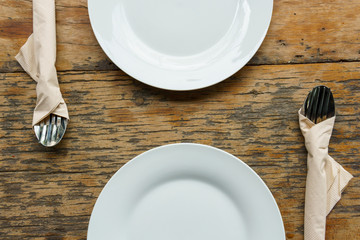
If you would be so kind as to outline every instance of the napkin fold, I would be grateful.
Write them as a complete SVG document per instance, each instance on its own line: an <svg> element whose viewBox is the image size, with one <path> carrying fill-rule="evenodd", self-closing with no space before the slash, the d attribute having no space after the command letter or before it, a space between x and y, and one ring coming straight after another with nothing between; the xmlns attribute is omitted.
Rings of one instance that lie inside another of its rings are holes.
<svg viewBox="0 0 360 240"><path fill-rule="evenodd" d="M51 113L69 119L68 110L65 102L60 91L55 65L56 57L56 33L55 10L55 0L33 0L33 32L30 36L25 44L21 47L20 51L15 57L22 67L37 83L36 89L37 95L37 102L34 110L32 126L34 126L45 118Z"/></svg>
<svg viewBox="0 0 360 240"><path fill-rule="evenodd" d="M328 155L328 147L333 128L335 121L335 116L319 123L315 124L310 120L301 114L299 109L299 120L300 128L305 139L305 145L308 152L307 162L308 170L306 182L305 203L304 232L305 240L325 240L326 221L326 217L340 199L342 192L350 180L353 176L348 172L338 163L334 159Z"/></svg>

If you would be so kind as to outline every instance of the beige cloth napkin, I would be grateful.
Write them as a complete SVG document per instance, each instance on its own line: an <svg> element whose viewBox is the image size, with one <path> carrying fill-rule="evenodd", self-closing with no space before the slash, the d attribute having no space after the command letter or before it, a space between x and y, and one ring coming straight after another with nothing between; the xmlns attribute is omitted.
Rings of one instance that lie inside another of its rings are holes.
<svg viewBox="0 0 360 240"><path fill-rule="evenodd" d="M305 205L304 232L305 235L304 240L325 240L326 217L341 197L341 193L353 176L348 172L330 156L328 154L328 147L335 120L335 117L330 118L322 122L315 124L310 120L304 116L299 112L299 122L302 133L305 139L305 143L308 154L307 164L308 168L308 172L306 182Z"/></svg>
<svg viewBox="0 0 360 240"><path fill-rule="evenodd" d="M37 83L36 89L37 95L37 103L34 111L32 125L36 124L45 118L51 113L70 119L69 118L67 107L65 102L62 97L59 87L55 65L56 57L56 33L55 10L55 0L33 0L33 34L31 34L26 43L22 47L16 57L17 60L23 68Z"/></svg>

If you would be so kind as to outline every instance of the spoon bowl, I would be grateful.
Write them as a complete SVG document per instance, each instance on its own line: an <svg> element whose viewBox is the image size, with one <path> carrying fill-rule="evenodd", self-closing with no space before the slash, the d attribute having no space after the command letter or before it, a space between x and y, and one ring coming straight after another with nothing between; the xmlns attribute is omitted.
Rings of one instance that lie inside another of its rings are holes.
<svg viewBox="0 0 360 240"><path fill-rule="evenodd" d="M65 133L68 122L68 119L58 116L54 114L50 114L50 115L39 123L34 126L34 128L35 134L40 144L41 144L46 147L52 147L59 143L63 137Z"/></svg>

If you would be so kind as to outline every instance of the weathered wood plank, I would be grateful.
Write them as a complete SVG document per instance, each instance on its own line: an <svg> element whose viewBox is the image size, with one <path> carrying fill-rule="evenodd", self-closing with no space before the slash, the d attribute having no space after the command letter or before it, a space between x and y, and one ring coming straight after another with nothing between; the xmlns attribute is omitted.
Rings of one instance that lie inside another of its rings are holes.
<svg viewBox="0 0 360 240"><path fill-rule="evenodd" d="M269 64L304 63L348 61L360 61L360 16L357 11L360 7L360 2L356 0L350 0L345 3L341 0L326 1L322 0L300 1L274 0L274 6L273 17L268 34L261 48L250 62L251 65ZM105 55L99 46L93 34L89 21L86 0L77 1L65 0L58 0L57 5L57 21L58 53L57 66L58 70L105 70L118 69ZM18 51L32 31L32 11L31 1L19 0L0 0L0 44L1 48L0 55L0 72L6 72L23 71L17 63L14 58Z"/></svg>
<svg viewBox="0 0 360 240"><path fill-rule="evenodd" d="M37 144L30 126L35 99L35 83L24 73L0 73L0 80L0 233L1 239L22 239L32 237L40 239L85 239L89 217L93 206L102 188L111 176L125 163L142 152L164 144L182 142L193 142L207 144L223 149L240 158L255 170L267 183L278 203L282 213L288 239L303 240L303 214L306 171L306 151L298 125L297 112L309 90L316 85L324 84L332 88L336 99L337 119L330 147L330 154L355 176L343 194L343 198L328 217L327 239L357 239L360 225L360 182L359 178L360 110L360 67L358 63L330 63L271 66L248 66L226 81L206 89L190 92L172 92L156 89L137 82L120 71L72 71L59 73L59 79L64 97L68 104L71 120L65 137L58 147L47 149Z"/></svg>

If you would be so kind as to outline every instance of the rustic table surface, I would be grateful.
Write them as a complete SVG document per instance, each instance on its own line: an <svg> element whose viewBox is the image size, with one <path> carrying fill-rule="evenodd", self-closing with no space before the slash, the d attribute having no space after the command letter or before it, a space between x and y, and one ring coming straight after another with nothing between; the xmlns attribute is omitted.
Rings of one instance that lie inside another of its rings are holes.
<svg viewBox="0 0 360 240"><path fill-rule="evenodd" d="M57 26L57 68L63 97L68 104L71 120L66 134L62 142L54 148L45 148L38 144L31 128L32 114L36 100L35 83L23 70L14 58L18 51L32 31L32 0L0 0L0 200L0 239L86 239L88 223L96 199L109 178L130 159L151 148L170 143L191 142L206 144L222 149L240 158L257 172L271 190L278 204L283 217L287 239L303 239L304 196L306 173L306 151L303 138L299 130L297 112L309 90L322 83L332 89L336 100L337 118L330 145L330 155L355 176L344 192L341 200L327 218L326 239L360 239L360 105L360 0L322 0L302 1L275 0L272 22L266 38L258 52L246 66L232 77L214 86L201 90L189 92L173 92L156 89L138 82L117 68L105 55L94 37L89 21L86 1L56 0Z"/></svg>

